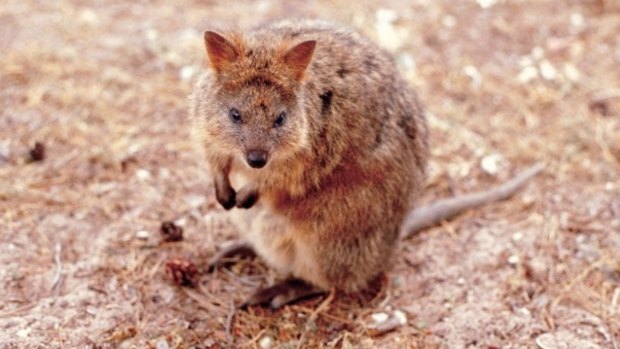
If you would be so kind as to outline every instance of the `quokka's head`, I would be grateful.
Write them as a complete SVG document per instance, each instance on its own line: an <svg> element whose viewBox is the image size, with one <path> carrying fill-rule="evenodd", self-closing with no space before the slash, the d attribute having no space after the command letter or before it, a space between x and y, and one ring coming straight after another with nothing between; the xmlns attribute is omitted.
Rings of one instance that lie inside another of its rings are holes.
<svg viewBox="0 0 620 349"><path fill-rule="evenodd" d="M212 71L207 76L208 83L199 88L199 106L195 108L193 117L199 119L200 129L206 147L221 154L242 158L250 167L261 168L272 162L288 158L307 145L308 122L304 108L303 81L305 72L312 59L316 41L277 44L250 38L247 42L237 35L232 34L225 36L207 30L204 36L205 44Z"/></svg>

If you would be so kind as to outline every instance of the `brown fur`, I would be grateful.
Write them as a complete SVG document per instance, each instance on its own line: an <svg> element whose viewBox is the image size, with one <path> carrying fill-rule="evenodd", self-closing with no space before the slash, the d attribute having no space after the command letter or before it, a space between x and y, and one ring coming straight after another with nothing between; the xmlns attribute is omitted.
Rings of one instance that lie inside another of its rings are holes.
<svg viewBox="0 0 620 349"><path fill-rule="evenodd" d="M400 227L421 187L428 153L426 124L415 94L400 76L390 55L356 32L337 25L320 21L285 21L265 25L243 35L235 33L204 35L212 68L201 77L191 98L190 115L194 123L193 129L215 177L219 201L225 200L231 185L240 193L259 193L258 201L251 209L232 211L244 237L271 266L282 272L304 280L323 289L336 288L346 291L356 291L390 267L395 251ZM257 149L268 153L268 163L261 169L250 168L245 161L248 152ZM229 108L237 108L242 118L241 124L233 123L229 116ZM274 127L274 121L283 110L288 115L282 127Z"/></svg>

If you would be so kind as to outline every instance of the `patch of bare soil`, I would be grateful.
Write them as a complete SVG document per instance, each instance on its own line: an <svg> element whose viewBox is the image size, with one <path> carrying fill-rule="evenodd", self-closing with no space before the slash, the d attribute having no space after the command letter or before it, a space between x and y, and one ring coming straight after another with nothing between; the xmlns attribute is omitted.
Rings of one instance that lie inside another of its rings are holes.
<svg viewBox="0 0 620 349"><path fill-rule="evenodd" d="M620 333L620 68L620 5L614 0L555 1L344 1L292 2L164 1L4 0L0 8L0 323L0 348L559 348L619 348ZM197 75L206 65L202 43L202 30L231 24L243 28L284 16L318 16L344 22L365 32L393 52L400 67L428 108L434 150L424 201L487 187L511 176L534 162L544 161L546 168L520 196L464 215L404 242L395 269L372 289L357 295L338 295L329 303L323 298L309 299L276 311L260 308L232 311L254 288L272 282L276 276L258 260L244 260L208 275L204 266L220 244L235 237L226 214L215 202L210 177L189 139L185 100ZM378 334L371 324L395 313L407 323L386 334ZM184 230L182 241L165 241L160 232L163 221L172 221Z"/></svg>

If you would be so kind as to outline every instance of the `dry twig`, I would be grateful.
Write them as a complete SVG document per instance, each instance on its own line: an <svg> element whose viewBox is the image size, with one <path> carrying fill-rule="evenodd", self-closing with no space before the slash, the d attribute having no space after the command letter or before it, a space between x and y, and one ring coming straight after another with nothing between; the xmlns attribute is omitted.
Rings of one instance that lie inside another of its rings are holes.
<svg viewBox="0 0 620 349"><path fill-rule="evenodd" d="M52 290L58 290L61 282L62 280L62 262L61 260L62 246L60 242L55 243L54 254L54 260L56 268L55 274L52 285Z"/></svg>
<svg viewBox="0 0 620 349"><path fill-rule="evenodd" d="M331 289L327 297L316 309L309 317L305 324L304 329L300 337L297 348L299 349L302 348L305 342L305 338L310 324L314 322L320 313L322 312L330 305L334 298L336 293L335 289Z"/></svg>
<svg viewBox="0 0 620 349"><path fill-rule="evenodd" d="M234 316L236 311L236 307L233 300L231 298L230 301L230 308L229 312L227 316L225 328L228 343L232 345L233 343L234 345L234 338L232 334L232 327Z"/></svg>

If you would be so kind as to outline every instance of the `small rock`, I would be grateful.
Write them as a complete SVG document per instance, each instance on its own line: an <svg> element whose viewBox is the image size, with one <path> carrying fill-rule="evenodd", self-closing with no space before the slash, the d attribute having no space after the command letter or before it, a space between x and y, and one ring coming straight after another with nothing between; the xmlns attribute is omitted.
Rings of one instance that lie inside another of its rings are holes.
<svg viewBox="0 0 620 349"><path fill-rule="evenodd" d="M273 340L268 336L264 336L259 340L259 344L260 348L264 349L268 349L272 347L273 343Z"/></svg>
<svg viewBox="0 0 620 349"><path fill-rule="evenodd" d="M164 241L171 242L177 242L183 240L183 228L182 228L171 221L166 221L161 224L160 231Z"/></svg>
<svg viewBox="0 0 620 349"><path fill-rule="evenodd" d="M371 336L376 336L384 334L393 331L407 323L407 318L405 313L400 310L396 310L390 314L384 313L376 313L371 315L373 323L368 326L367 330Z"/></svg>
<svg viewBox="0 0 620 349"><path fill-rule="evenodd" d="M485 156L482 160L480 165L483 171L488 174L494 176L498 174L500 169L505 161L502 155L497 153L496 153Z"/></svg>
<svg viewBox="0 0 620 349"><path fill-rule="evenodd" d="M471 65L468 65L463 68L463 73L468 77L471 79L473 88L479 88L482 83L482 76L476 67Z"/></svg>
<svg viewBox="0 0 620 349"><path fill-rule="evenodd" d="M170 347L168 343L165 339L158 340L155 346L156 349L169 349Z"/></svg>
<svg viewBox="0 0 620 349"><path fill-rule="evenodd" d="M520 261L520 259L518 255L511 255L508 259L508 264L513 265L517 265Z"/></svg>
<svg viewBox="0 0 620 349"><path fill-rule="evenodd" d="M135 174L137 178L144 181L150 178L151 178L151 172L145 169L138 169Z"/></svg>
<svg viewBox="0 0 620 349"><path fill-rule="evenodd" d="M585 19L582 13L577 12L572 14L571 13L570 19L571 25L574 27L578 27L576 28L583 26L585 23Z"/></svg>
<svg viewBox="0 0 620 349"><path fill-rule="evenodd" d="M496 4L497 0L477 0L478 5L484 9L490 8L491 7Z"/></svg>
<svg viewBox="0 0 620 349"><path fill-rule="evenodd" d="M555 79L557 75L557 71L556 70L551 63L547 60L544 60L540 62L539 67L541 76L545 79L550 81Z"/></svg>
<svg viewBox="0 0 620 349"><path fill-rule="evenodd" d="M402 311L400 310L396 310L394 313L394 317L400 325L405 325L407 322L407 318L406 314Z"/></svg>
<svg viewBox="0 0 620 349"><path fill-rule="evenodd" d="M523 233L521 232L517 232L512 235L513 242L514 241L519 241L523 239Z"/></svg>
<svg viewBox="0 0 620 349"><path fill-rule="evenodd" d="M136 238L137 238L141 240L146 240L148 239L150 234L148 231L144 230L140 230L135 233Z"/></svg>
<svg viewBox="0 0 620 349"><path fill-rule="evenodd" d="M534 67L530 65L531 66L526 66L522 69L517 78L520 83L524 84L529 82L533 80L538 77L538 70Z"/></svg>
<svg viewBox="0 0 620 349"><path fill-rule="evenodd" d="M389 317L389 315L385 313L376 313L371 315L372 320L376 323L381 323L386 321Z"/></svg>
<svg viewBox="0 0 620 349"><path fill-rule="evenodd" d="M41 161L45 159L45 148L44 144L40 142L36 142L34 146L30 151L29 154L33 162L34 161Z"/></svg>
<svg viewBox="0 0 620 349"><path fill-rule="evenodd" d="M404 283L404 279L402 276L398 275L393 278L392 283L393 287L397 289L403 287Z"/></svg>
<svg viewBox="0 0 620 349"><path fill-rule="evenodd" d="M559 349L556 337L549 333L545 333L540 335L535 339L536 343L540 349Z"/></svg>
<svg viewBox="0 0 620 349"><path fill-rule="evenodd" d="M22 329L21 329L17 332L17 336L21 338L26 338L30 335L31 329L30 327Z"/></svg>
<svg viewBox="0 0 620 349"><path fill-rule="evenodd" d="M197 67L196 67L192 65L188 65L183 67L182 67L179 72L179 76L182 82L188 82L197 74L198 70Z"/></svg>
<svg viewBox="0 0 620 349"><path fill-rule="evenodd" d="M398 18L398 14L395 10L383 8L381 8L377 10L376 15L375 13L377 22L384 23L392 23Z"/></svg>
<svg viewBox="0 0 620 349"><path fill-rule="evenodd" d="M564 66L563 71L566 78L572 82L575 82L579 81L580 76L580 72L579 71L573 63L566 63Z"/></svg>
<svg viewBox="0 0 620 349"><path fill-rule="evenodd" d="M91 25L95 25L99 23L99 18L96 12L89 8L85 8L87 9L82 10L79 15L79 21L85 24Z"/></svg>
<svg viewBox="0 0 620 349"><path fill-rule="evenodd" d="M530 54L533 59L538 60L542 59L544 56L544 50L543 48L539 46L535 46L532 50Z"/></svg>
<svg viewBox="0 0 620 349"><path fill-rule="evenodd" d="M456 20L454 16L448 15L447 15L442 18L442 23L445 27L449 28L453 28L456 24Z"/></svg>

